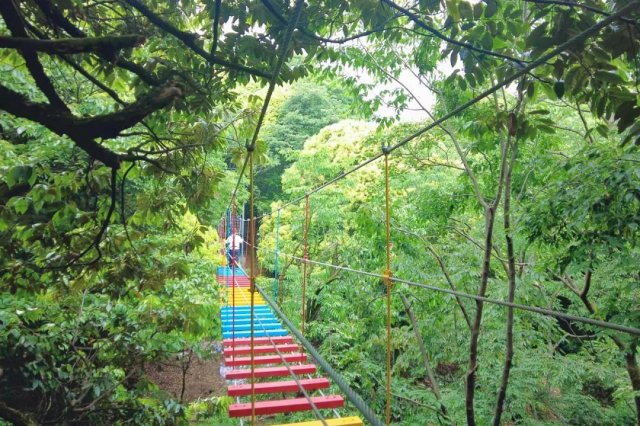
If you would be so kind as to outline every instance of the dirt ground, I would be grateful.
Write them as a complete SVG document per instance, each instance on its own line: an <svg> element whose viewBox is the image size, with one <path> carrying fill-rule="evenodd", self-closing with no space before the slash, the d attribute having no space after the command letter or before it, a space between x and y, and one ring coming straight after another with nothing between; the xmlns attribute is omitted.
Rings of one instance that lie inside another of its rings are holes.
<svg viewBox="0 0 640 426"><path fill-rule="evenodd" d="M219 356L204 361L197 358L197 356L193 355L185 379L184 403L193 401L199 398L204 398L212 396L220 396L226 394L226 382L220 375L220 368L221 360ZM151 364L145 369L148 377L162 389L172 394L179 401L182 390L182 370L180 361L173 359L161 363Z"/></svg>
<svg viewBox="0 0 640 426"><path fill-rule="evenodd" d="M216 354L213 358L206 360L200 360L193 354L185 379L184 404L188 403L201 398L226 395L227 389L227 384L225 380L220 374L220 369L222 361L222 354ZM172 359L161 363L149 364L145 369L147 376L162 389L170 393L179 401L182 390L182 370L180 360ZM258 416L256 426L262 426L272 425L274 416Z"/></svg>

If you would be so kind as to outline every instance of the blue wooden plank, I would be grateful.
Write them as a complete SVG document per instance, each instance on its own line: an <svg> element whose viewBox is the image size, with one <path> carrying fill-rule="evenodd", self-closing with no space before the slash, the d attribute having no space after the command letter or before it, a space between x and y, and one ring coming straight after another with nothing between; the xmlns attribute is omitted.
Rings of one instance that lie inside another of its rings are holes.
<svg viewBox="0 0 640 426"><path fill-rule="evenodd" d="M252 317L248 316L242 318L229 316L228 317L224 316L226 317L221 317L221 321L224 323L230 323L235 321L236 324L245 323L249 323ZM279 320L271 315L269 316L254 316L254 322L273 322Z"/></svg>
<svg viewBox="0 0 640 426"><path fill-rule="evenodd" d="M271 329L278 329L282 328L282 324L278 322L263 323L261 324L256 322L254 325L254 330ZM251 330L251 323L247 324L236 324L234 329L237 331L244 331ZM234 327L231 323L228 325L223 325L222 328L223 332L226 331L233 331Z"/></svg>
<svg viewBox="0 0 640 426"><path fill-rule="evenodd" d="M248 323L252 320L249 316L242 318L235 317L235 319L230 316L228 317L222 317L221 320L223 325L230 324L234 322L237 324L241 324ZM258 316L253 318L256 323L263 322L274 322L279 320L272 316Z"/></svg>

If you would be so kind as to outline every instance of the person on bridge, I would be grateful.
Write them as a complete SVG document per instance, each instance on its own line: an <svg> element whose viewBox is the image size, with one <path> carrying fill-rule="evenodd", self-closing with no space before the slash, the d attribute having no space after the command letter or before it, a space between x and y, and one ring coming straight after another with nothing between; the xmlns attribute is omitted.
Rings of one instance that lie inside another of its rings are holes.
<svg viewBox="0 0 640 426"><path fill-rule="evenodd" d="M239 258L242 246L244 241L240 235L233 233L226 239L227 257L227 264L230 266L237 266L239 263Z"/></svg>

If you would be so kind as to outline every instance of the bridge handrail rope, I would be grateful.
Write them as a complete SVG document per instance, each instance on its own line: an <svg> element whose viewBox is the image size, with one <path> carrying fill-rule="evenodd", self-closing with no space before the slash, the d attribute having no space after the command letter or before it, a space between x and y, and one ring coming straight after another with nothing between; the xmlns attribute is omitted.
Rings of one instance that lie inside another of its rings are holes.
<svg viewBox="0 0 640 426"><path fill-rule="evenodd" d="M537 67L546 63L572 46L581 42L615 21L620 19L623 15L639 7L640 1L635 0L619 10L584 30L541 57L525 66L475 97L459 106L393 145L388 147L388 153L395 151L413 140L450 119L523 76L529 73ZM294 198L283 204L276 210L262 214L257 220L272 215L276 212L301 201L308 195L312 195L341 180L353 173L383 157L386 153L382 152L337 175L331 179L306 192L305 195Z"/></svg>
<svg viewBox="0 0 640 426"><path fill-rule="evenodd" d="M566 313L559 311L534 306L508 302L458 291L400 278L391 275L390 280L394 282L427 289L446 294L516 309L531 312L538 314L587 324L636 336L640 336L640 329L616 323ZM386 275L357 269L346 266L337 265L310 259L306 259L308 263L371 277L386 280ZM303 258L280 251L280 255L293 259L301 263ZM266 248L259 248L259 250L272 252L274 251Z"/></svg>
<svg viewBox="0 0 640 426"><path fill-rule="evenodd" d="M289 363L282 352L278 349L278 345L274 342L272 337L269 333L260 316L256 316L257 319L260 325L266 336L284 365L287 369L289 373L296 383L299 389L309 403L314 413L318 419L322 422L324 426L328 426L326 420L319 410L306 390L299 380L298 376L292 369ZM246 271L241 267L239 265L239 269L246 275ZM236 281L234 281L234 285L237 285Z"/></svg>

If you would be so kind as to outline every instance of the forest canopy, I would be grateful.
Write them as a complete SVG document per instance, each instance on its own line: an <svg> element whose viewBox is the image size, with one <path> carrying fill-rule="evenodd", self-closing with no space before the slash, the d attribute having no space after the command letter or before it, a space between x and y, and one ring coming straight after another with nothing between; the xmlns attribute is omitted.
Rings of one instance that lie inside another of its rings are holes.
<svg viewBox="0 0 640 426"><path fill-rule="evenodd" d="M150 378L149 368L174 359L186 373L193 359L219 359L215 343L222 339L219 314L224 291L215 284L214 269L225 262L224 242L217 228L234 198L239 214L249 217L249 171L244 160L252 157L260 286L274 292L286 315L299 323L303 314L307 337L379 417L398 425L449 424L511 424L640 425L640 369L638 361L640 318L640 153L640 3L636 1L484 0L480 1L266 0L3 0L0 9L0 424L231 424L225 413L231 399L217 394L192 401L166 391ZM390 290L390 393L386 393L386 290ZM514 309L513 303L566 314L561 317ZM421 286L390 282L390 276Z"/></svg>

